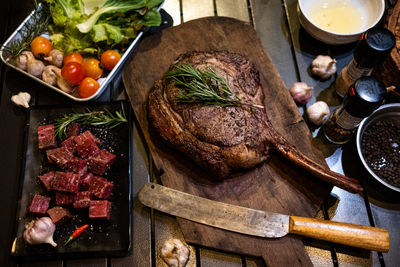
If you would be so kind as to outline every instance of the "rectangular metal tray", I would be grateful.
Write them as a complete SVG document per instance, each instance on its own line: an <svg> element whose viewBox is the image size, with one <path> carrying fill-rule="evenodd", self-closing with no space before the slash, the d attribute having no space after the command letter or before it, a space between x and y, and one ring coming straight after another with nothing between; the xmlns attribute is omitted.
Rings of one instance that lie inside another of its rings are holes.
<svg viewBox="0 0 400 267"><path fill-rule="evenodd" d="M1 47L0 52L0 57L5 64L10 67L26 75L49 88L69 98L79 102L83 102L87 101L94 100L100 96L109 86L111 82L122 68L130 54L144 33L144 31L140 31L137 36L132 42L126 50L117 64L113 69L113 70L108 73L107 77L103 77L99 79L100 87L95 94L89 97L85 98L76 97L73 95L67 93L56 87L51 85L21 69L18 68L7 61L4 54L4 47L8 46L15 40L21 38L21 31L25 25L31 22L34 12L33 10L28 16L11 35L4 43ZM159 12L164 2L163 1L159 6L158 10Z"/></svg>
<svg viewBox="0 0 400 267"><path fill-rule="evenodd" d="M78 103L68 107L46 106L30 109L26 125L25 150L23 161L23 169L19 184L16 220L14 232L14 240L11 250L11 255L19 262L43 260L52 260L72 258L76 258L124 256L132 250L132 164L130 159L132 154L131 111L128 101L117 101L110 103ZM116 161L104 177L113 182L115 186L109 199L112 203L111 220L92 220L88 218L87 210L77 211L67 207L73 215L72 219L57 227L54 236L57 248L47 244L29 245L24 241L23 236L25 225L37 217L27 214L27 209L34 194L48 195L52 197L50 207L55 206L53 192L47 192L37 177L51 170L58 170L55 166L48 163L44 152L38 149L37 134L37 126L52 123L55 119L72 112L85 112L88 108L93 111L107 109L113 113L123 105L128 121L112 129L88 126L82 126L83 130L88 129L102 141L100 147L113 152L117 157ZM91 225L80 236L66 246L62 246L66 240L76 229L85 224Z"/></svg>

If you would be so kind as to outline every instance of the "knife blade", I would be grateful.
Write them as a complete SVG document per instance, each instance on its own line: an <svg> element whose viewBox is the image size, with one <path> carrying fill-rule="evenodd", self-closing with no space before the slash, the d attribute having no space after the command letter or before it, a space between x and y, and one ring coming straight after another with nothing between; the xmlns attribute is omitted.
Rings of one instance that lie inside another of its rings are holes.
<svg viewBox="0 0 400 267"><path fill-rule="evenodd" d="M147 206L172 215L207 225L231 231L254 236L273 238L279 238L289 234L294 234L361 248L383 252L389 251L389 234L386 229L368 226L303 217L293 216L248 208L229 204L204 198L169 188L153 183L147 183L139 192L138 197L141 203Z"/></svg>

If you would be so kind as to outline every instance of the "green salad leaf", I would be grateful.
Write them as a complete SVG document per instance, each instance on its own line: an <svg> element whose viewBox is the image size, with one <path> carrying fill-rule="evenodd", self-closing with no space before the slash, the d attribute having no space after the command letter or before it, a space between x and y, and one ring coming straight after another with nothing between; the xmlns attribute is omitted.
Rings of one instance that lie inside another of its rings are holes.
<svg viewBox="0 0 400 267"><path fill-rule="evenodd" d="M153 26L157 26L161 24L161 16L157 10L162 0L44 0L49 5L53 23L49 24L50 38L55 47L63 51L67 54L76 51L82 53L100 54L103 50L111 49L115 46L125 44L137 36L138 32L144 27Z"/></svg>

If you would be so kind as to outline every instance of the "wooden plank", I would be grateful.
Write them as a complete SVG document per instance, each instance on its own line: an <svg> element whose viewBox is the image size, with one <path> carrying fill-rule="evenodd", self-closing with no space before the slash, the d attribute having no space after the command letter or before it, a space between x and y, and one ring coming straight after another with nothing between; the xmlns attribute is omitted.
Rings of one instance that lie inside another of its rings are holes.
<svg viewBox="0 0 400 267"><path fill-rule="evenodd" d="M181 18L180 1L178 0L165 0L162 8L172 17L174 22L173 25L175 26L180 24L181 22Z"/></svg>
<svg viewBox="0 0 400 267"><path fill-rule="evenodd" d="M229 267L241 267L242 265L242 260L240 256L231 254L223 253L219 251L211 250L203 248L201 248L200 251L200 262L201 266L208 266Z"/></svg>
<svg viewBox="0 0 400 267"><path fill-rule="evenodd" d="M65 265L69 267L107 267L107 259L105 258L101 258L99 259L83 259L71 260L65 261Z"/></svg>
<svg viewBox="0 0 400 267"><path fill-rule="evenodd" d="M259 0L250 0L254 26L264 48L270 55L273 62L281 76L287 88L289 88L293 83L297 81L295 65L293 61L293 56L291 50L291 45L288 36L289 32L284 19L284 12L282 8L280 0L267 1Z"/></svg>
<svg viewBox="0 0 400 267"><path fill-rule="evenodd" d="M273 156L271 161L240 176L217 184L205 180L201 171L183 156L161 146L156 146L148 131L146 108L147 96L155 80L161 77L178 54L192 50L220 50L225 49L245 55L261 70L268 70L260 73L265 95L268 103L266 111L275 127L301 150L319 162L323 162L322 156L310 144L306 126L270 59L264 50L252 27L245 23L232 19L217 17L211 17L186 23L176 27L164 30L161 35L154 35L142 40L125 67L123 78L129 97L142 128L158 169L165 172L161 177L164 185L198 195L242 206L308 216L314 216L318 208L329 189L323 187L321 183L310 178L295 168L289 168L277 157ZM187 241L228 251L256 256L263 256L268 264L285 264L310 265L311 261L303 253L304 248L299 238L289 236L281 239L259 239L234 233L227 233L221 230L177 219L180 225ZM144 66L151 69L146 76L136 74L139 67L143 71ZM289 177L297 177L295 181ZM289 193L292 189L297 192ZM210 27L216 30L209 31Z"/></svg>
<svg viewBox="0 0 400 267"><path fill-rule="evenodd" d="M220 16L225 16L235 18L246 22L250 22L249 14L249 10L247 4L247 0L216 0L216 7L217 15Z"/></svg>
<svg viewBox="0 0 400 267"><path fill-rule="evenodd" d="M182 5L183 21L181 22L186 22L195 19L210 16L214 16L214 7L213 0L182 0Z"/></svg>

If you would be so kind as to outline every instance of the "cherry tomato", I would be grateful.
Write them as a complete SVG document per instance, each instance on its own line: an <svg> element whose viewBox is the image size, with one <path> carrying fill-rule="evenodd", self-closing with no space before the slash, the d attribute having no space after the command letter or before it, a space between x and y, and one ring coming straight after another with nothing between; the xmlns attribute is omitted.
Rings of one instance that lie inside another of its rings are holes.
<svg viewBox="0 0 400 267"><path fill-rule="evenodd" d="M48 56L48 55L52 49L52 46L49 40L44 37L40 36L34 38L30 45L32 53L33 53L35 57L39 58L43 58L44 56Z"/></svg>
<svg viewBox="0 0 400 267"><path fill-rule="evenodd" d="M87 77L83 79L78 88L78 93L81 98L86 98L91 96L95 93L96 93L100 86L100 85L95 79L88 77Z"/></svg>
<svg viewBox="0 0 400 267"><path fill-rule="evenodd" d="M101 63L104 67L105 68L109 70L112 70L116 64L117 64L121 57L121 55L115 50L108 50L104 52L101 57Z"/></svg>
<svg viewBox="0 0 400 267"><path fill-rule="evenodd" d="M81 64L75 62L71 62L69 63L68 63L62 67L61 72L62 76L67 80L70 85L76 85L80 83L83 79L85 76L84 68L83 68Z"/></svg>
<svg viewBox="0 0 400 267"><path fill-rule="evenodd" d="M93 58L88 58L90 59L86 59L82 65L85 71L86 76L91 78L96 79L100 78L103 72L103 70L100 64L100 60L99 62L98 60Z"/></svg>
<svg viewBox="0 0 400 267"><path fill-rule="evenodd" d="M64 65L69 64L67 63L75 62L81 64L83 64L84 60L82 56L78 53L76 52L74 52L70 54L65 56L63 60Z"/></svg>

